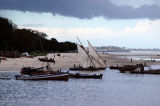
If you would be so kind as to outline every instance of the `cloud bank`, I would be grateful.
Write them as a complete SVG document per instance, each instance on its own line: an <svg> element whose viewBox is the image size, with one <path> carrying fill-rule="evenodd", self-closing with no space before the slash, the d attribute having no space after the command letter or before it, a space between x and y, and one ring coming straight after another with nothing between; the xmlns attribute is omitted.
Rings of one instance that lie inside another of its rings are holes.
<svg viewBox="0 0 160 106"><path fill-rule="evenodd" d="M152 5L143 5L137 8L131 7L133 6L120 5L116 5L111 2L112 1L106 0L1 0L0 3L0 9L7 9L25 11L44 12L50 12L53 14L59 14L65 16L75 17L80 18L90 18L102 16L108 19L135 19L140 18L159 19L160 17L160 6L154 4Z"/></svg>
<svg viewBox="0 0 160 106"><path fill-rule="evenodd" d="M159 39L159 32L160 34L159 28L160 24L160 20L150 21L152 20L145 20L143 21L138 23L133 27L127 27L122 30L114 30L107 28L70 28L66 29L62 28L54 28L40 27L34 28L36 27L26 27L24 28L29 28L43 32L47 33L49 36L49 38L53 38L52 37L56 38L60 41L65 41L67 40L75 42L77 41L76 36L78 36L82 41L85 46L87 46L87 44L85 44L86 39L91 41L93 45L97 45L101 46L108 45L112 45L110 44L117 46L117 45L131 48L135 47L140 48L151 48L156 47L154 48L159 48L160 43L158 37ZM148 43L151 42L153 43Z"/></svg>

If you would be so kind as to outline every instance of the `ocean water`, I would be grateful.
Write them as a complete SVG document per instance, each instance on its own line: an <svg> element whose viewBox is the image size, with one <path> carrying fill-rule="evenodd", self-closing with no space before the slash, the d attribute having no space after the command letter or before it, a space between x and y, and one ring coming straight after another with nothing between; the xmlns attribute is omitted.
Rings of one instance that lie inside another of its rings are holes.
<svg viewBox="0 0 160 106"><path fill-rule="evenodd" d="M129 52L102 52L105 53L111 54L122 55L160 55L160 51L131 51Z"/></svg>
<svg viewBox="0 0 160 106"><path fill-rule="evenodd" d="M117 55L122 55L118 57L122 58L125 59L125 58L128 59L138 60L151 61L160 61L160 56L156 56L156 55L160 55L160 51L132 51L128 52L102 52L105 53Z"/></svg>
<svg viewBox="0 0 160 106"><path fill-rule="evenodd" d="M107 69L104 73L103 78L104 79L69 79L69 81L27 81L11 79L12 80L4 80L0 79L0 106L32 106L30 105L37 106L160 106L160 75L146 75L128 74L120 73L118 72L120 71ZM2 76L7 75L6 73L1 73L0 75ZM16 73L11 73L10 75L14 75Z"/></svg>

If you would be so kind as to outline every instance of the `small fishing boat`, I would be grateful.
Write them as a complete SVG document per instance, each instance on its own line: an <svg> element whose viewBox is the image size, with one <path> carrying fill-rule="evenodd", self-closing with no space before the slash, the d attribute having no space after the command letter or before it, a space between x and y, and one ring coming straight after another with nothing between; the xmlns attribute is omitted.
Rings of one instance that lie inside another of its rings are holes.
<svg viewBox="0 0 160 106"><path fill-rule="evenodd" d="M135 74L160 74L160 69L149 69L151 70L138 71L130 71L130 73Z"/></svg>
<svg viewBox="0 0 160 106"><path fill-rule="evenodd" d="M112 70L118 70L119 68L119 66L110 66L109 68Z"/></svg>
<svg viewBox="0 0 160 106"><path fill-rule="evenodd" d="M139 64L135 65L127 65L121 66L119 67L119 71L122 73L134 71L138 69L143 70L144 70L144 66L143 68L142 63L141 65Z"/></svg>
<svg viewBox="0 0 160 106"><path fill-rule="evenodd" d="M37 75L33 76L25 75L17 75L15 76L16 80L61 80L68 81L68 79L69 75L67 74L49 74L45 75Z"/></svg>
<svg viewBox="0 0 160 106"><path fill-rule="evenodd" d="M126 65L122 67L119 67L119 71L122 73L126 73L139 74L160 74L160 69L152 69L144 70L144 65L142 64L139 64L135 65Z"/></svg>
<svg viewBox="0 0 160 106"><path fill-rule="evenodd" d="M107 68L105 67L106 68L101 68L89 67L85 68L81 67L74 67L76 68L72 67L74 68L69 68L69 70L78 71L92 71L105 70Z"/></svg>
<svg viewBox="0 0 160 106"><path fill-rule="evenodd" d="M62 73L57 71L56 73L56 71L52 71L50 67L47 65L45 70L45 67L36 68L32 67L24 67L22 68L20 74L21 72L21 75L17 75L14 77L18 80L68 80L69 74L67 73Z"/></svg>
<svg viewBox="0 0 160 106"><path fill-rule="evenodd" d="M91 45L89 41L88 42L88 51L87 51L78 38L77 39L79 40L80 44L81 45L77 44L78 52L78 54L80 58L80 61L81 65L76 66L75 63L73 67L69 68L69 70L71 70L78 71L76 70L83 71L93 71L104 70L106 69L106 65L105 61L102 60L102 59L96 51L94 47Z"/></svg>
<svg viewBox="0 0 160 106"><path fill-rule="evenodd" d="M74 73L76 74L70 73L70 75L69 73L70 77L77 78L91 78L98 79L102 79L103 74L98 74L100 75L94 74L92 75L86 74Z"/></svg>
<svg viewBox="0 0 160 106"><path fill-rule="evenodd" d="M51 70L50 71L50 67L48 65L45 67L36 68L32 67L25 67L21 68L21 69L20 73L26 75L34 76L35 75L44 75L57 73ZM46 69L45 70L45 68L46 68Z"/></svg>

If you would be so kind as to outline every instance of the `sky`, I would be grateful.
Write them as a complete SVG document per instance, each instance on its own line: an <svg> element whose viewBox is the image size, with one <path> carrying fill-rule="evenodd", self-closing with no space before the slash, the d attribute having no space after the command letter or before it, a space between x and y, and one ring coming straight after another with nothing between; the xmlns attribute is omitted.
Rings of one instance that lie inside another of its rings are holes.
<svg viewBox="0 0 160 106"><path fill-rule="evenodd" d="M87 46L87 40L89 40L93 46L118 46L130 48L160 48L160 0L0 0L0 16L7 18L17 25L18 28L24 28L37 30L45 33L48 35L48 39L55 38L59 41L66 41L77 42L76 35L80 39L85 46Z"/></svg>

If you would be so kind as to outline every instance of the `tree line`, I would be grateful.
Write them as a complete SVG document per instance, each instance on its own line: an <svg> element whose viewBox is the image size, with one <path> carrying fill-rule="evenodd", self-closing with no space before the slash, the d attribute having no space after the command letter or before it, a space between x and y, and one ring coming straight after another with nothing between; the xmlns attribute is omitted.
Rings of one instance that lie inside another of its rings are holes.
<svg viewBox="0 0 160 106"><path fill-rule="evenodd" d="M43 51L48 52L66 52L73 51L77 50L76 44L68 41L64 42L58 42L55 38L47 39L47 35L45 33L30 29L18 29L16 25L6 18L0 17L0 51L16 51L21 52L21 53L26 51L29 52Z"/></svg>

